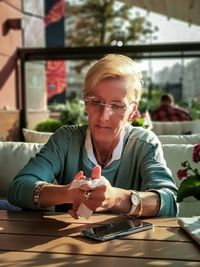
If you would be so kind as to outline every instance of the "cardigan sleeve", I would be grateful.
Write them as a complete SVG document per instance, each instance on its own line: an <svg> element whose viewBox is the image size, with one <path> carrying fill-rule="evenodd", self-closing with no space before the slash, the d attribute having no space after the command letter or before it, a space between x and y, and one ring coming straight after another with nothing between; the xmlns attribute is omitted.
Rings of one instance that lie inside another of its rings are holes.
<svg viewBox="0 0 200 267"><path fill-rule="evenodd" d="M154 191L158 193L160 197L160 208L157 216L176 216L178 212L178 205L176 201L177 192L177 188L176 186L170 170L167 166L163 154L162 147L160 143L154 144L148 144L148 149L145 151L148 151L142 161L141 165L142 187L147 191Z"/></svg>
<svg viewBox="0 0 200 267"><path fill-rule="evenodd" d="M177 188L176 186L170 170L167 166L164 157L161 143L160 142L155 134L148 130L146 130L140 127L135 127L127 139L122 156L116 180L114 186L126 189L134 189L140 191L154 191L158 193L160 197L160 208L157 216L176 216L178 211L178 205L176 202Z"/></svg>
<svg viewBox="0 0 200 267"><path fill-rule="evenodd" d="M82 134L80 127L70 126L64 126L51 136L49 140L35 157L31 158L25 166L17 175L13 180L10 185L8 192L7 198L10 203L23 208L35 209L35 206L33 202L33 194L36 186L41 183L54 183L56 179L58 184L63 184L66 182L63 180L70 176L68 180L72 179L68 172L66 170L66 161L78 162L79 158L78 150L83 139ZM75 169L73 173L76 173L77 169Z"/></svg>

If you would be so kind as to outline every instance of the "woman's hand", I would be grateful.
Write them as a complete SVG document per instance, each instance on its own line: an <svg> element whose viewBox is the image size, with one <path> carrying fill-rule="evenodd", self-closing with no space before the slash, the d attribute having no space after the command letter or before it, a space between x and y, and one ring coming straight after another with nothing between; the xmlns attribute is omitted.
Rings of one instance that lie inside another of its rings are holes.
<svg viewBox="0 0 200 267"><path fill-rule="evenodd" d="M116 192L115 188L111 186L108 180L102 176L101 175L101 167L98 165L93 168L91 175L91 179L97 179L101 178L104 180L104 184L97 187L93 189L88 186L89 185L84 185L77 189L73 189L73 206L72 210L69 211L70 215L74 217L74 218L78 218L76 212L79 207L81 203L83 203L92 211L109 209L113 207L115 203L116 195L115 191ZM86 179L86 178L83 174L83 172L79 172L75 177L75 179ZM86 197L86 192L90 193L87 193L88 197Z"/></svg>
<svg viewBox="0 0 200 267"><path fill-rule="evenodd" d="M74 188L76 189L70 189L70 192L72 196L72 202L73 204L72 209L71 209L67 212L73 217L76 219L78 219L78 217L76 213L77 210L80 205L83 201L84 200L83 195L83 191L78 188L79 189ZM86 179L86 176L83 175L83 171L80 171L75 175L74 180L77 180Z"/></svg>
<svg viewBox="0 0 200 267"><path fill-rule="evenodd" d="M94 167L92 171L91 176L92 179L96 179L100 178L104 180L104 183L94 189L89 189L90 193L89 198L86 205L91 209L94 211L99 210L105 209L109 209L113 207L115 203L116 194L115 193L115 188L111 186L110 182L104 177L101 174L101 167L98 165Z"/></svg>
<svg viewBox="0 0 200 267"><path fill-rule="evenodd" d="M103 202L102 195L103 194L99 194L96 196L93 191L97 191L95 190L98 188L94 189L88 186L90 185L84 184L79 187L80 188L71 189L72 201L73 204L72 209L68 211L69 214L76 219L78 219L78 217L76 213L81 203L85 204L90 210L94 211L99 207L102 205L102 200ZM101 171L100 166L95 166L92 171L91 176L91 178L86 178L83 173L82 171L78 172L74 178L74 180L89 179L97 179L101 177ZM85 196L88 195L88 197Z"/></svg>
<svg viewBox="0 0 200 267"><path fill-rule="evenodd" d="M100 210L104 209L105 210L113 208L115 204L116 198L116 188L111 186L110 182L104 177L101 174L101 168L98 164L97 166L95 166L92 172L92 179L96 178L100 178L100 177L104 179L104 183L103 185L96 188L92 193L93 194L94 194L96 198L102 199L102 205L97 209L95 210Z"/></svg>

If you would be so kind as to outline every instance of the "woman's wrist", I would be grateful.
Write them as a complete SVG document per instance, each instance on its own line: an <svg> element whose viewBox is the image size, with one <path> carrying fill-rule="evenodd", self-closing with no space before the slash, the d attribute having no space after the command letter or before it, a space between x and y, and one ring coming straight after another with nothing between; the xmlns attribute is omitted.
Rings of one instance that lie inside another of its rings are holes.
<svg viewBox="0 0 200 267"><path fill-rule="evenodd" d="M40 202L40 199L43 187L47 185L47 183L41 183L37 185L36 186L33 193L33 202L35 207L41 209L45 208L44 206L43 208Z"/></svg>
<svg viewBox="0 0 200 267"><path fill-rule="evenodd" d="M62 196L63 194L63 200L64 198L66 202L64 203L72 203L70 204L74 203L76 194L75 193L75 189L69 189L70 185L65 185L63 188L63 192Z"/></svg>
<svg viewBox="0 0 200 267"><path fill-rule="evenodd" d="M119 212L124 214L129 212L129 211L131 207L130 194L130 190L120 189L122 188L116 188L115 196L116 194L115 203L113 209L119 211Z"/></svg>
<svg viewBox="0 0 200 267"><path fill-rule="evenodd" d="M67 190L69 189L69 185L58 185L46 183L42 183L38 185L35 188L33 195L33 202L36 208L44 209L45 208L61 204L69 203L73 203L74 194L73 190Z"/></svg>

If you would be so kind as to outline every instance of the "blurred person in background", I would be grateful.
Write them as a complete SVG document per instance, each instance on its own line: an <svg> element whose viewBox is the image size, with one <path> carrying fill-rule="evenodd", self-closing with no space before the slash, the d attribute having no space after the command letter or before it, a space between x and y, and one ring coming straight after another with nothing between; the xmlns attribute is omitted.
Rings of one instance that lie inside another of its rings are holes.
<svg viewBox="0 0 200 267"><path fill-rule="evenodd" d="M165 94L161 96L160 102L160 106L151 113L151 117L152 121L161 121L165 122L170 121L188 121L192 120L192 118L188 111L176 105L175 105L173 96L170 94Z"/></svg>

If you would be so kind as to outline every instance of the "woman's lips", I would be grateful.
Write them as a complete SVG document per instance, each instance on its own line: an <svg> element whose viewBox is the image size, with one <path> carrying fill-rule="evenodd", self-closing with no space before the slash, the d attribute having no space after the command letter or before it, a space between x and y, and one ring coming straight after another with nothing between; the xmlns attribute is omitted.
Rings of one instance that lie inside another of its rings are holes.
<svg viewBox="0 0 200 267"><path fill-rule="evenodd" d="M102 129L109 130L111 128L109 126L101 125L96 125L96 126L98 129Z"/></svg>
<svg viewBox="0 0 200 267"><path fill-rule="evenodd" d="M112 132L112 128L108 126L102 125L96 125L96 127L95 127L97 132L101 134L110 134Z"/></svg>

